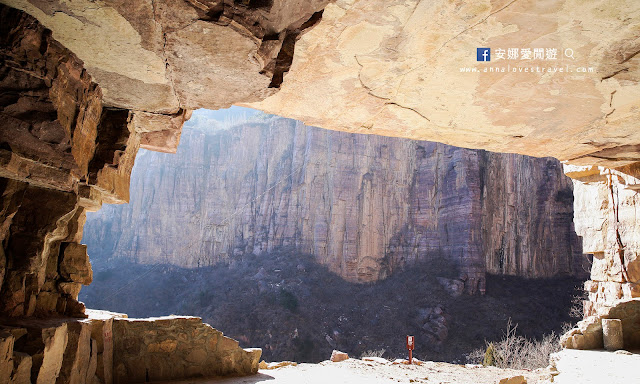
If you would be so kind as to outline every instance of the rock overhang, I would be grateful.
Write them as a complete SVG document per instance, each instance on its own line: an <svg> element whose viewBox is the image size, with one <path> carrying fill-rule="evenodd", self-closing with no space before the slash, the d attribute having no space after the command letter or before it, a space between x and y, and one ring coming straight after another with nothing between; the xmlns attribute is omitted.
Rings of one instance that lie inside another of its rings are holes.
<svg viewBox="0 0 640 384"><path fill-rule="evenodd" d="M116 1L63 3L32 0L2 1L28 12L53 31L53 36L78 56L103 91L105 105L143 112L151 131L142 147L174 152L185 110L200 108L216 109L238 104L297 119L322 128L442 142L452 145L536 156L550 156L579 165L600 165L615 169L639 161L640 134L634 126L640 118L640 86L638 82L640 5L631 1L584 3L568 0L541 3L529 0L464 3L407 1L283 1L244 2L222 1L171 3L150 0L133 5ZM476 53L481 46L492 49L492 62L480 62ZM282 85L273 85L276 70L285 75ZM294 56L290 68L282 63L284 56ZM284 44L287 37L297 39L295 46ZM165 129L156 127L158 119L164 119ZM493 68L507 72L484 72Z"/></svg>

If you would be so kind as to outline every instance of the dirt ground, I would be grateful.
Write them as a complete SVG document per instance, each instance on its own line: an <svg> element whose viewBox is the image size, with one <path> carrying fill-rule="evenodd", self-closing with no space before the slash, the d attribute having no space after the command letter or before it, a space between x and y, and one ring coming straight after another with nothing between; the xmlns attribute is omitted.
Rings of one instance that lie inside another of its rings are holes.
<svg viewBox="0 0 640 384"><path fill-rule="evenodd" d="M468 365L460 365L438 362L424 362L421 366L385 363L352 359L336 363L327 361L317 364L303 364L268 370L260 370L257 375L247 377L212 380L188 380L172 384L348 384L380 384L403 383L444 384L497 384L502 379L520 375L524 376L529 384L539 383L576 384L640 383L640 351L629 352L623 351L612 352L598 351L564 350L555 355L557 371L552 376L552 370L548 368L540 369L534 371L502 369L491 367L479 367Z"/></svg>
<svg viewBox="0 0 640 384"><path fill-rule="evenodd" d="M179 382L182 384L259 384L383 384L399 383L458 384L493 384L498 383L500 379L520 375L525 376L528 384L549 382L551 375L547 369L532 371L501 369L493 367L475 367L438 362L424 362L422 366L384 364L353 359L337 363L325 362L317 364L303 364L269 370L260 370L258 375L241 378L201 381L195 380Z"/></svg>

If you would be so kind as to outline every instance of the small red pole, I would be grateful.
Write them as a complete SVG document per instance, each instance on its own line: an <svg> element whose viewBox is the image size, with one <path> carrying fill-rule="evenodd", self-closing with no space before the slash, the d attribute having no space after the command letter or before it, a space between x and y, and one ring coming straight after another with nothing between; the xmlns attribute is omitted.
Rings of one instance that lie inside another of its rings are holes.
<svg viewBox="0 0 640 384"><path fill-rule="evenodd" d="M406 342L407 348L409 352L409 364L412 364L412 351L414 348L414 336L410 336L408 335L406 339Z"/></svg>

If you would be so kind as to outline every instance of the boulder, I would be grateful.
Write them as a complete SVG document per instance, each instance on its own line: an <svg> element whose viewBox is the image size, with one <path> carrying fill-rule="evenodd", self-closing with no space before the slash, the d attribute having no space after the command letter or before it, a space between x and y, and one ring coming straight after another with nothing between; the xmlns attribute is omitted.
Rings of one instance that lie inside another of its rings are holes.
<svg viewBox="0 0 640 384"><path fill-rule="evenodd" d="M622 321L618 319L602 319L603 343L606 350L613 351L623 349L624 345Z"/></svg>
<svg viewBox="0 0 640 384"><path fill-rule="evenodd" d="M527 382L524 376L520 375L519 376L515 376L501 379L498 384L526 384Z"/></svg>
<svg viewBox="0 0 640 384"><path fill-rule="evenodd" d="M617 341L610 347L619 346L620 348L623 346L628 349L640 347L640 298L618 300L613 306L603 306L597 309L595 314L587 317L578 323L576 327L563 335L560 340L563 347L570 349L596 349L603 348L605 339L603 327L606 322L610 333L608 337L612 342L622 336L622 344ZM608 322L605 320L619 320L621 325L620 333L617 330L617 322Z"/></svg>
<svg viewBox="0 0 640 384"><path fill-rule="evenodd" d="M9 382L13 369L13 348L15 339L13 335L8 331L4 330L0 330L0 383L4 383Z"/></svg>
<svg viewBox="0 0 640 384"><path fill-rule="evenodd" d="M224 336L221 332L202 322L201 318L182 316L168 316L159 318L141 319L131 319L117 318L113 319L113 382L117 384L122 383L152 381L166 381L198 377L239 376L254 374L258 371L260 358L262 351L258 348L242 349L236 340Z"/></svg>
<svg viewBox="0 0 640 384"><path fill-rule="evenodd" d="M87 251L87 246L82 244L72 243L67 243L62 254L62 260L60 263L60 273L62 277L67 279L72 282L80 283L84 285L88 285L92 282L93 276L92 270Z"/></svg>
<svg viewBox="0 0 640 384"><path fill-rule="evenodd" d="M460 280L456 279L450 279L442 277L437 277L437 280L442 287L447 291L447 293L453 297L457 297L461 295L464 291L464 282Z"/></svg>
<svg viewBox="0 0 640 384"><path fill-rule="evenodd" d="M348 354L337 350L333 350L332 353L330 360L330 361L335 362L339 362L347 360L349 358Z"/></svg>

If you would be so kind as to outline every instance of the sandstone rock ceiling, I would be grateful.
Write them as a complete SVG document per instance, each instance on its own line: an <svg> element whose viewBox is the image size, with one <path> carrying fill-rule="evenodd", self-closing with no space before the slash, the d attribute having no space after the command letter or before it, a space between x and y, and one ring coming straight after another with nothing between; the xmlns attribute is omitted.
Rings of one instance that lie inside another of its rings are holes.
<svg viewBox="0 0 640 384"><path fill-rule="evenodd" d="M203 107L214 109L229 107L234 102L258 101L275 91L282 80L282 73L296 37L319 20L321 11L329 0L265 0L221 1L199 0L177 1L152 0L132 2L122 0L88 1L2 0L7 4L25 11L35 17L46 27L52 30L54 37L83 60L86 68L103 90L105 105L157 113L175 113L181 108L192 109Z"/></svg>
<svg viewBox="0 0 640 384"><path fill-rule="evenodd" d="M453 1L339 1L326 7L322 22L298 42L292 67L279 92L253 107L303 120L307 123L340 130L424 139L466 147L481 148L499 152L515 152L537 156L549 155L578 164L604 164L616 166L640 160L637 144L640 140L638 128L640 97L638 66L640 62L640 4L636 1ZM558 48L558 60L495 60L497 48ZM460 73L460 67L482 68L502 65L511 67L556 66L573 69L568 73ZM491 47L495 59L490 64L476 62L476 47ZM594 68L594 73L576 73L577 67ZM562 56L566 48L573 50L575 60Z"/></svg>
<svg viewBox="0 0 640 384"><path fill-rule="evenodd" d="M639 55L640 49L640 3L634 0L602 1L557 0L441 1L338 0L329 4L326 0L224 1L80 1L2 0L31 14L53 31L53 36L83 60L88 71L102 88L106 105L155 113L175 113L182 109L226 107L236 102L326 128L442 142L453 145L538 156L551 156L577 164L616 167L639 161L640 132L635 125L640 115ZM496 49L558 48L557 60L495 60ZM482 69L487 66L558 67L573 70L568 73L460 73L460 67ZM476 47L492 47L495 59L489 64L476 62ZM279 91L275 92L288 66L297 37L292 65ZM577 73L578 68L593 68L593 73ZM573 58L565 57L565 49L573 51Z"/></svg>

